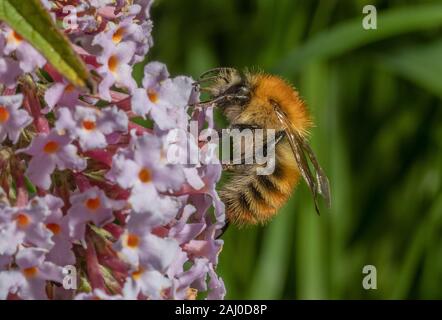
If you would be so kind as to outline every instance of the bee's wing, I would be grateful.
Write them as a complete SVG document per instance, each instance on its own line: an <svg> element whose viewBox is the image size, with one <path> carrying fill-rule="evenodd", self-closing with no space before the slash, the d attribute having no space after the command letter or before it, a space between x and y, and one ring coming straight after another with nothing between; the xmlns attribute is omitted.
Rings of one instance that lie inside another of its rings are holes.
<svg viewBox="0 0 442 320"><path fill-rule="evenodd" d="M311 148L306 140L300 135L292 130L291 129L290 121L280 109L275 107L275 111L279 119L286 129L285 132L295 157L299 169L313 196L316 211L319 215L318 201L317 200L318 194L324 198L329 208L331 205L330 188L328 179L319 164ZM314 177L308 164L306 155L307 155L315 170L315 177Z"/></svg>
<svg viewBox="0 0 442 320"><path fill-rule="evenodd" d="M307 155L315 170L316 178L317 185L319 194L323 197L326 203L329 208L331 207L331 203L330 188L329 181L323 170L319 164L315 155L312 149L308 143L304 138L300 137L300 139L303 149Z"/></svg>

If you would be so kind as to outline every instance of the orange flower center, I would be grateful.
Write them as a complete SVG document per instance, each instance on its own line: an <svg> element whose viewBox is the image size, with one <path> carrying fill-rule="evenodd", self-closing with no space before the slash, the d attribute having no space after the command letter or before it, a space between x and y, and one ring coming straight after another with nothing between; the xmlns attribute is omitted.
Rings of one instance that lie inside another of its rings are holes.
<svg viewBox="0 0 442 320"><path fill-rule="evenodd" d="M148 90L148 96L149 100L153 103L157 103L159 98L157 93L156 92L152 90Z"/></svg>
<svg viewBox="0 0 442 320"><path fill-rule="evenodd" d="M31 220L29 216L23 213L20 213L15 219L17 223L20 228L25 228L30 224Z"/></svg>
<svg viewBox="0 0 442 320"><path fill-rule="evenodd" d="M101 202L99 198L97 196L96 198L92 198L88 199L85 203L85 205L89 210L94 211L95 211L100 208L101 204Z"/></svg>
<svg viewBox="0 0 442 320"><path fill-rule="evenodd" d="M132 274L132 278L135 280L139 280L141 277L144 271L141 267L140 269L137 269L139 270L133 272Z"/></svg>
<svg viewBox="0 0 442 320"><path fill-rule="evenodd" d="M59 225L55 223L49 223L47 224L46 225L47 229L49 229L54 235L58 235L61 231L61 229L60 225Z"/></svg>
<svg viewBox="0 0 442 320"><path fill-rule="evenodd" d="M138 176L141 182L145 183L149 183L152 179L151 173L148 169L144 168L142 169L141 169Z"/></svg>
<svg viewBox="0 0 442 320"><path fill-rule="evenodd" d="M32 278L36 276L38 272L38 268L36 267L28 267L30 268L26 268L22 270L24 275L25 275L26 278Z"/></svg>
<svg viewBox="0 0 442 320"><path fill-rule="evenodd" d="M96 123L93 121L85 120L85 122L84 120L82 124L84 128L85 129L91 131L96 129Z"/></svg>
<svg viewBox="0 0 442 320"><path fill-rule="evenodd" d="M9 119L10 115L9 111L4 107L2 106L0 106L0 123L4 123Z"/></svg>
<svg viewBox="0 0 442 320"><path fill-rule="evenodd" d="M12 34L15 39L19 42L23 41L23 37L19 34L17 32L13 31Z"/></svg>
<svg viewBox="0 0 442 320"><path fill-rule="evenodd" d="M11 42L12 41L18 44L19 43L23 41L23 37L21 35L14 31L13 31L9 34L8 41L9 42Z"/></svg>
<svg viewBox="0 0 442 320"><path fill-rule="evenodd" d="M57 152L59 148L59 144L58 143L54 141L50 141L45 145L43 150L44 150L45 153L52 154Z"/></svg>
<svg viewBox="0 0 442 320"><path fill-rule="evenodd" d="M109 58L108 62L108 66L109 70L113 73L117 72L117 70L119 62L118 57L114 55L113 55Z"/></svg>
<svg viewBox="0 0 442 320"><path fill-rule="evenodd" d="M67 93L70 93L74 91L75 90L75 86L71 84L68 84L65 88L65 90L63 90Z"/></svg>
<svg viewBox="0 0 442 320"><path fill-rule="evenodd" d="M127 238L127 246L131 248L135 248L138 247L140 241L138 236L133 234L129 234Z"/></svg>
<svg viewBox="0 0 442 320"><path fill-rule="evenodd" d="M115 32L112 38L113 42L117 44L120 43L124 36L126 32L125 28L121 27Z"/></svg>

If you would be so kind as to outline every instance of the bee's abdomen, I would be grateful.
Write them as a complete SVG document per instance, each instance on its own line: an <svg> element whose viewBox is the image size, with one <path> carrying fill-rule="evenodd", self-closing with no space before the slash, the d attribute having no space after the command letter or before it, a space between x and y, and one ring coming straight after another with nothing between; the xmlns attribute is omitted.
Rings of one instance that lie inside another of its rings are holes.
<svg viewBox="0 0 442 320"><path fill-rule="evenodd" d="M272 175L256 175L256 171L248 176L233 176L230 182L228 182L220 192L221 198L224 201L228 218L232 223L239 225L264 223L271 219L290 197L294 186L297 182L299 178L299 173L296 167L291 163L279 160Z"/></svg>

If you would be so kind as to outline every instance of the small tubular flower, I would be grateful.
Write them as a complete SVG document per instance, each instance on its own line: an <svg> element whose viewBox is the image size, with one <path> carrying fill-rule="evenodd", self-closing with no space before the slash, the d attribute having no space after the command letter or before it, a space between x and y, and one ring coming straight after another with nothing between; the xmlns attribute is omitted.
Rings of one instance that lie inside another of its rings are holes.
<svg viewBox="0 0 442 320"><path fill-rule="evenodd" d="M26 110L20 109L22 105L23 101L23 95L15 95L13 96L0 96L0 143L4 141L7 137L15 144L18 140L21 133L23 129L27 127L33 120L30 116Z"/></svg>
<svg viewBox="0 0 442 320"><path fill-rule="evenodd" d="M84 170L86 167L86 161L77 154L77 147L71 144L72 140L67 134L60 134L57 130L53 130L47 134L42 133L34 138L30 146L20 151L33 156L26 171L26 175L38 186L45 189L49 189L51 182L50 176L57 167L59 170L70 169L80 171Z"/></svg>

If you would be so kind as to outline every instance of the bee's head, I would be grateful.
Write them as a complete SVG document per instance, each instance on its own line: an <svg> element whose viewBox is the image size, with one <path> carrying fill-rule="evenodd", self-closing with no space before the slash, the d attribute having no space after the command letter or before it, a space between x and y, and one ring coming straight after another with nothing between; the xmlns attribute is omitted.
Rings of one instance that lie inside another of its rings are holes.
<svg viewBox="0 0 442 320"><path fill-rule="evenodd" d="M219 101L218 105L229 104L233 103L240 104L245 103L250 96L250 87L247 81L247 78L237 70L233 68L217 68L209 71L200 76L198 83L201 86L199 90L207 92L211 95L213 100L217 100ZM223 96L225 99L220 100Z"/></svg>

